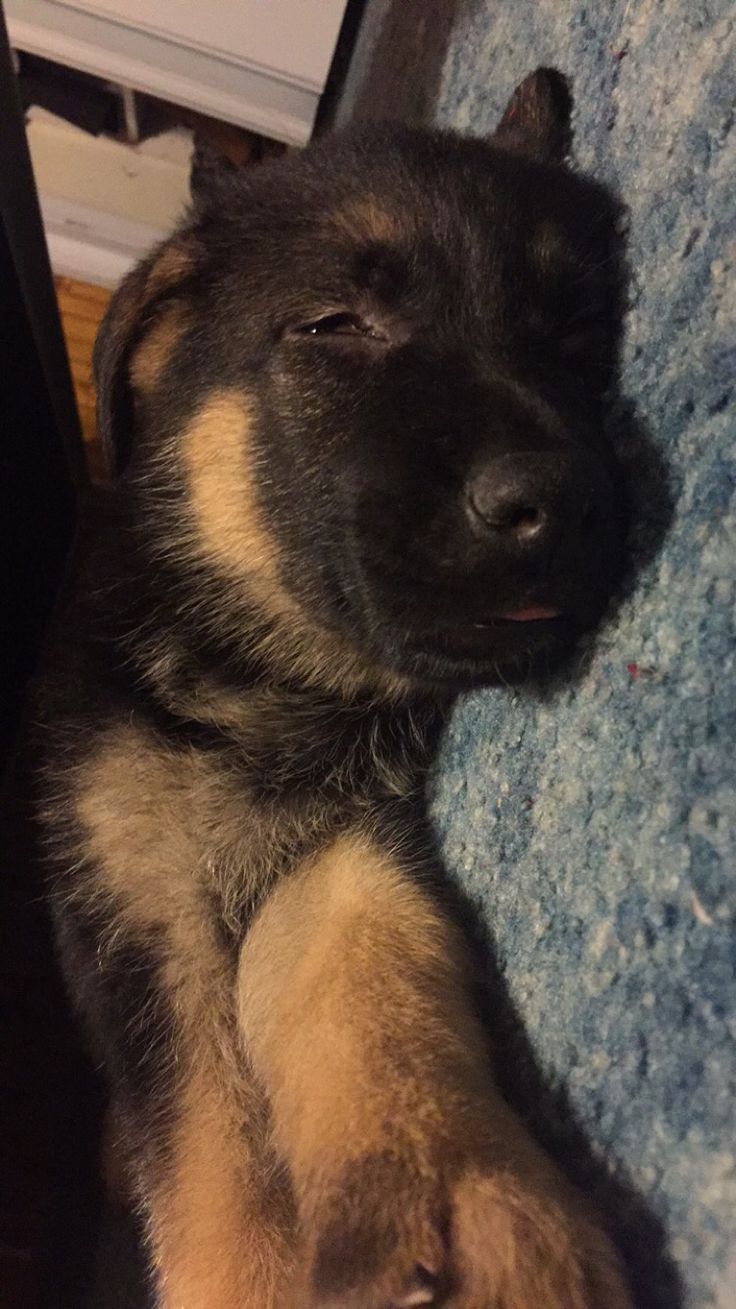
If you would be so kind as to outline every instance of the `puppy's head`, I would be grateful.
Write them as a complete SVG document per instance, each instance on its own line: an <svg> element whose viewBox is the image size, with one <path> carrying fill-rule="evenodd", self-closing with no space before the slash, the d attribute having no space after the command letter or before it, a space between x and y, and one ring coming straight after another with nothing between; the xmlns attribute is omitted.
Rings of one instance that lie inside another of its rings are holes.
<svg viewBox="0 0 736 1309"><path fill-rule="evenodd" d="M300 666L365 668L365 680L467 686L553 659L600 616L614 582L622 549L618 472L604 435L603 402L615 370L620 313L617 206L605 191L565 166L571 104L561 76L540 69L518 88L495 136L487 141L394 128L368 129L320 141L298 156L227 176L181 231L128 279L114 300L97 352L100 422L119 474L137 499L140 530L150 547L214 595L232 630L256 628L274 660L299 649Z"/></svg>

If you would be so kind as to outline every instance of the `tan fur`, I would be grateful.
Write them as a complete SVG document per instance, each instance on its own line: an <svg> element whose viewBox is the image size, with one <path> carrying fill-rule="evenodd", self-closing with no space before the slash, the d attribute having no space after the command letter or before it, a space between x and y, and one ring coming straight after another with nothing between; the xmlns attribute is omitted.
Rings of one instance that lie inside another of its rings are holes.
<svg viewBox="0 0 736 1309"><path fill-rule="evenodd" d="M146 334L143 341L133 354L129 367L131 381L135 389L145 395L154 391L160 381L187 326L187 314L183 305L174 304L163 314Z"/></svg>
<svg viewBox="0 0 736 1309"><path fill-rule="evenodd" d="M204 849L197 835L197 820L209 813L214 796L196 756L186 753L168 755L156 747L145 731L130 724L104 737L75 780L76 812L85 835L85 849L97 867L97 893L103 893L124 907L127 921L139 931L165 927L183 949L190 951L201 928L197 892Z"/></svg>
<svg viewBox="0 0 736 1309"><path fill-rule="evenodd" d="M436 1058L436 1040L449 1041L452 1057L465 1072L485 1047L477 1025L470 1018L459 1037L453 1006L463 1005L461 948L449 923L439 917L430 900L364 837L344 837L274 891L247 937L241 964L241 1022L256 1069L267 1084L293 1165L299 1152L324 1159L331 1151L344 1160L346 1149L361 1151L373 1132L379 1132L389 1101L396 1109L404 1096L414 1094L405 1077L407 1060L415 1059L418 1079L428 1058ZM387 1038L397 1047L398 1077L391 1067ZM434 988L441 979L446 1013L438 1010ZM336 1111L324 1113L325 1085ZM426 1102L411 1109L423 1115L433 1113ZM391 1033L385 1003L391 997ZM374 1089L377 1082L385 1087L385 1097Z"/></svg>
<svg viewBox="0 0 736 1309"><path fill-rule="evenodd" d="M99 947L113 946L118 933L145 941L153 931L162 951L161 984L173 1002L178 1022L176 1117L169 1134L170 1165L159 1182L143 1179L154 1260L162 1275L163 1309L270 1309L288 1261L289 1193L275 1172L265 1133L267 1112L234 1040L233 973L201 896L219 880L218 859L229 869L246 871L247 800L191 752L169 753L158 749L145 731L131 725L110 734L75 780L77 816L85 835L85 852L96 862L95 886L86 888L85 898L102 896L116 907L108 940Z"/></svg>
<svg viewBox="0 0 736 1309"><path fill-rule="evenodd" d="M277 1309L290 1260L291 1203L282 1181L268 1171L269 1160L258 1147L258 1107L243 1105L243 1095L235 1099L232 1086L219 1086L215 1070L202 1063L193 1070L179 1098L177 1119L170 1144L172 1159L166 1176L155 1195L150 1228L155 1263L161 1272L161 1309Z"/></svg>
<svg viewBox="0 0 736 1309"><path fill-rule="evenodd" d="M243 391L231 389L212 392L176 442L189 492L191 525L177 524L172 530L180 535L176 546L194 557L203 557L213 563L275 622L271 634L260 639L259 652L288 675L300 675L311 683L349 695L371 685L392 698L402 698L412 690L407 679L369 664L347 641L313 623L285 586L279 546L266 521L256 493L257 475L256 454L252 437L252 403Z"/></svg>
<svg viewBox="0 0 736 1309"><path fill-rule="evenodd" d="M213 891L221 895L226 913L228 902L244 904L257 900L265 888L251 874L250 848L263 834L258 815L237 777L231 778L197 751L162 749L146 729L129 724L108 733L73 779L73 804L84 835L84 854L94 862L94 886L81 882L76 893L83 898L103 896L115 904L138 936L163 931L169 948L168 985L181 988L194 1020L198 1003L210 1008L217 989L215 983L221 964L221 948L215 944L216 928L202 900Z"/></svg>
<svg viewBox="0 0 736 1309"><path fill-rule="evenodd" d="M192 271L195 265L197 248L195 238L188 234L187 236L175 238L163 246L146 280L145 294L146 300L165 288L177 284Z"/></svg>
<svg viewBox="0 0 736 1309"><path fill-rule="evenodd" d="M303 1246L291 1302L294 1308L412 1303L417 1265L436 1275L439 1286L462 1288L458 1306L507 1309L623 1309L629 1303L607 1245L493 1088L485 1041L468 997L467 972L460 937L423 892L364 836L343 837L276 889L262 910L242 950L239 985L241 1033L272 1106L275 1144L289 1163L300 1214ZM445 1247L443 1231L449 1217L452 1249Z"/></svg>
<svg viewBox="0 0 736 1309"><path fill-rule="evenodd" d="M198 540L207 556L227 572L239 579L246 575L259 600L267 600L270 609L282 613L293 609L293 602L280 584L278 547L264 520L255 492L256 476L251 435L252 417L249 401L243 393L231 390L214 393L195 416L181 436L180 450L189 489L191 510L196 522Z"/></svg>
<svg viewBox="0 0 736 1309"><path fill-rule="evenodd" d="M415 1266L443 1275L450 1258L453 1277L463 1278L462 1309L534 1309L624 1309L628 1303L608 1249L493 1089L485 1041L467 997L467 968L459 934L393 858L357 831L338 839L275 887L245 939L236 983L199 899L220 853L232 876L248 811L248 800L190 751L164 752L140 728L130 725L111 733L75 780L76 805L88 852L99 862L95 893L110 897L127 932L145 938L154 927L167 943L161 975L180 1022L176 1116L169 1133L169 1165L147 1194L151 1248L161 1276L162 1309L298 1309L416 1303ZM311 1274L334 1245L358 1287L314 1295ZM393 1253L373 1260L365 1233L384 1220L396 1234ZM287 1163L298 1207L300 1241L293 1241L290 1191L274 1168L275 1156ZM454 1244L448 1257L437 1219L438 1207L449 1193ZM356 1223L366 1249L351 1244Z"/></svg>
<svg viewBox="0 0 736 1309"><path fill-rule="evenodd" d="M505 1309L592 1309L627 1309L630 1302L611 1248L594 1223L594 1214L554 1178L546 1160L539 1155L529 1170L516 1156L513 1169L506 1167L491 1175L469 1172L455 1187L454 1232L463 1288L462 1309L500 1305ZM507 1113L510 1140L519 1139L519 1127Z"/></svg>

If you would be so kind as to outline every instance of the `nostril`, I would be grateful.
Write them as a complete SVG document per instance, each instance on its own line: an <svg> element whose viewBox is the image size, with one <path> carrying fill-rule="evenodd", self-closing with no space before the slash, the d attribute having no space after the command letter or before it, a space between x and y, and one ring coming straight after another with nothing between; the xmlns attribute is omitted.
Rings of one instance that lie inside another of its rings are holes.
<svg viewBox="0 0 736 1309"><path fill-rule="evenodd" d="M516 502L497 505L495 514L486 517L486 521L498 531L514 536L520 542L529 541L538 536L546 524L547 516L544 510L538 506Z"/></svg>
<svg viewBox="0 0 736 1309"><path fill-rule="evenodd" d="M495 539L497 545L510 549L540 549L552 544L559 530L563 527L566 473L558 458L528 453L503 455L491 460L474 475L466 486L465 507L476 530L490 531L489 544Z"/></svg>
<svg viewBox="0 0 736 1309"><path fill-rule="evenodd" d="M470 502L474 514L488 526L499 532L516 536L520 540L530 539L538 534L546 524L547 513L540 506L501 496L479 501L477 497L471 495Z"/></svg>
<svg viewBox="0 0 736 1309"><path fill-rule="evenodd" d="M529 538L537 534L542 525L544 516L539 509L533 506L519 506L512 509L509 514L508 525L521 539Z"/></svg>
<svg viewBox="0 0 736 1309"><path fill-rule="evenodd" d="M423 1265L417 1264L404 1293L396 1302L395 1309L414 1309L419 1306L431 1306L437 1304L438 1280L435 1274L431 1272Z"/></svg>

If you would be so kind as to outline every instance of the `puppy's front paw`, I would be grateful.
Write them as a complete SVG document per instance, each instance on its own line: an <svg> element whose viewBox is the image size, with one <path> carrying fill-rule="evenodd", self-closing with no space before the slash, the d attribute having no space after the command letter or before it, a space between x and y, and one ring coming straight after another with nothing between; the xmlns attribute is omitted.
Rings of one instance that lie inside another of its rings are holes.
<svg viewBox="0 0 736 1309"><path fill-rule="evenodd" d="M464 1309L572 1309L628 1309L630 1301L612 1245L600 1226L584 1209L582 1199L550 1174L545 1178L500 1170L495 1173L467 1173L454 1188L450 1259L458 1280L456 1292L448 1298L448 1304Z"/></svg>
<svg viewBox="0 0 736 1309"><path fill-rule="evenodd" d="M494 1170L484 1159L481 1166L438 1165L385 1151L351 1162L312 1207L304 1226L304 1250L292 1305L297 1309L405 1309L430 1304L453 1309L627 1309L630 1304L612 1247L600 1228L584 1213L582 1200L558 1181L550 1169L511 1169L504 1163Z"/></svg>

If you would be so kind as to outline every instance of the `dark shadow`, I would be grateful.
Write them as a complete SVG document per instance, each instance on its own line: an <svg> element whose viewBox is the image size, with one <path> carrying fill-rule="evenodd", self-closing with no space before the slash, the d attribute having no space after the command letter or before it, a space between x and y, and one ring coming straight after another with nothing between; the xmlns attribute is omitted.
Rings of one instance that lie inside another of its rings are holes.
<svg viewBox="0 0 736 1309"><path fill-rule="evenodd" d="M612 1177L601 1160L595 1158L588 1137L563 1089L552 1091L541 1071L519 1015L511 999L506 981L496 962L497 952L491 931L476 906L452 880L442 888L442 898L471 944L477 981L476 1001L492 1046L497 1086L524 1122L531 1136L544 1148L570 1182L594 1203L623 1263L635 1309L683 1309L685 1290L667 1247L668 1239L663 1225L625 1176Z"/></svg>
<svg viewBox="0 0 736 1309"><path fill-rule="evenodd" d="M626 521L624 549L618 581L598 628L580 639L574 650L554 664L535 669L515 683L525 693L542 702L551 702L560 691L583 680L588 673L596 651L597 637L602 627L614 626L624 604L635 594L643 574L652 566L665 541L674 515L677 489L673 484L671 470L648 424L637 414L635 404L615 390L611 397L609 430L612 444L620 463L623 489L624 516ZM651 670L639 668L632 651L632 676L647 675Z"/></svg>
<svg viewBox="0 0 736 1309"><path fill-rule="evenodd" d="M83 1046L76 1017L71 1011L56 959L45 893L45 873L32 814L34 796L32 759L14 755L0 791L0 849L3 867L0 882L0 952L3 967L0 994L3 1040L0 1056L0 1126L5 1144L0 1174L11 1201L3 1214L3 1240L0 1258L3 1291L0 1303L31 1309L144 1309L148 1304L143 1249L132 1219L106 1199L100 1175L101 1135L106 1091Z"/></svg>
<svg viewBox="0 0 736 1309"><path fill-rule="evenodd" d="M488 935L483 951L485 966L483 977L484 1013L493 1016L493 1043L497 1058L497 1079L503 1094L516 1109L536 1139L557 1162L571 1182L596 1203L622 1258L637 1309L676 1309L683 1304L683 1288L676 1268L667 1250L667 1231L626 1177L613 1178L600 1160L595 1159L587 1138L564 1091L551 1091L534 1058L533 1050L509 996L508 987L495 962L493 943Z"/></svg>

